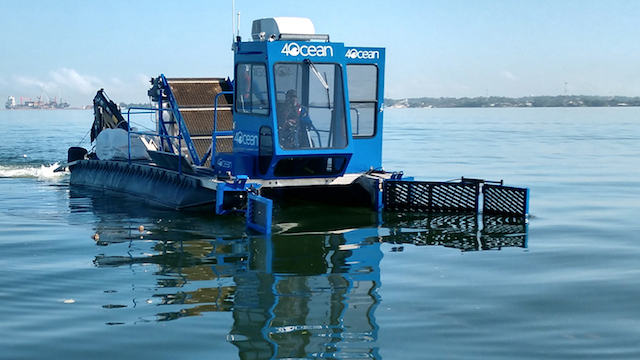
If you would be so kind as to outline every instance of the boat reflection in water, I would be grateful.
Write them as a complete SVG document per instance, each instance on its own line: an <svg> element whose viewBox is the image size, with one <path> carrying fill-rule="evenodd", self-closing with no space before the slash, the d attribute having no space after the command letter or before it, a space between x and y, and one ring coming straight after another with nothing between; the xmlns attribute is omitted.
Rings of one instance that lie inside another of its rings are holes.
<svg viewBox="0 0 640 360"><path fill-rule="evenodd" d="M376 308L380 301L380 263L383 257L382 246L399 252L406 246L438 245L466 251L498 249L502 247L526 247L526 223L518 219L502 218L484 218L480 222L477 215L435 215L418 217L390 214L381 219L369 211L296 207L294 215L281 208L282 218L297 220L290 223L280 223L280 231L271 236L230 236L220 231L232 232L234 220L216 223L210 219L173 212L160 213L129 206L114 206L113 200L101 205L97 196L89 200L83 195L71 195L71 211L83 212L88 206L100 218L96 230L100 234L99 245L124 248L121 253L106 251L95 258L94 265L101 268L153 266L156 285L150 301L156 308L146 308L146 312L166 308L171 310L137 317L136 321L166 321L211 312L232 312L234 322L226 339L239 348L240 358L323 357L337 358L352 357L369 357L378 358ZM128 215L132 226L118 226L113 220ZM149 224L141 234L137 228L137 222ZM234 228L244 230L240 219ZM117 303L102 307L118 307Z"/></svg>

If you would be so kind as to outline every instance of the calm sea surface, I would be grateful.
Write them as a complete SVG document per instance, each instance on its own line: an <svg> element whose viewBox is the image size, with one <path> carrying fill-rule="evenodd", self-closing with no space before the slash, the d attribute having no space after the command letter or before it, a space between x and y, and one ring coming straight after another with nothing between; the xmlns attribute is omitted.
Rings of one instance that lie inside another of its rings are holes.
<svg viewBox="0 0 640 360"><path fill-rule="evenodd" d="M279 209L275 219L280 230L270 238L245 235L242 218L156 209L129 197L68 186L69 174L54 173L55 163L65 161L67 147L80 145L92 122L92 111L0 111L0 279L0 358L5 359L257 359L294 358L461 359L640 359L640 108L574 108L508 109L390 109L386 111L384 162L385 170L401 170L417 179L444 181L463 176L505 181L506 185L531 188L529 224L486 223L482 217L460 216L415 218L350 209Z"/></svg>

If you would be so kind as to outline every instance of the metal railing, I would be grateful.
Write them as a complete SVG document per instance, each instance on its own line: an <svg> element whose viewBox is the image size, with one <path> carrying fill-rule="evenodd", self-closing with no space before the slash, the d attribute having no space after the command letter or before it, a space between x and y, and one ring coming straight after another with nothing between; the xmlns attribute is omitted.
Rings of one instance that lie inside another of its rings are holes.
<svg viewBox="0 0 640 360"><path fill-rule="evenodd" d="M162 74L160 76L162 88L161 89L165 94L170 107L169 108L173 113L174 118L177 124L178 124L179 132L182 135L192 160L193 160L196 165L202 165L203 163L196 151L194 143L191 139L190 135L178 106L177 102L165 76ZM162 97L159 97L159 103L162 103ZM178 149L178 153L180 153L181 147Z"/></svg>
<svg viewBox="0 0 640 360"><path fill-rule="evenodd" d="M144 135L160 138L160 151L164 151L164 141L161 139L167 139L168 152L178 155L178 172L182 175L182 157L181 155L182 143L184 141L195 164L201 166L206 162L208 157L211 156L211 166L213 169L213 160L217 152L217 137L222 136L233 136L233 130L218 131L218 120L219 100L220 96L227 95L232 95L233 91L223 91L215 95L214 104L214 109L213 128L211 138L211 150L204 154L202 158L199 157L192 142L185 124L184 120L181 115L176 102L165 78L162 76L163 86L162 90L168 93L169 108L162 108L160 102L158 108L146 107L132 107L127 109L127 120L130 124L132 115L157 113L158 128L157 132L146 132L132 131L129 127L128 152L128 160L131 164L131 134ZM165 125L173 123L177 124L178 135L170 135ZM166 123L163 119L163 111L171 112L174 119ZM172 139L178 139L177 149L174 150Z"/></svg>
<svg viewBox="0 0 640 360"><path fill-rule="evenodd" d="M220 96L225 95L232 95L234 91L223 91L215 95L214 104L214 114L212 135L211 152L210 151L211 159L211 166L213 169L213 161L217 152L217 136L233 136L233 130L223 131L217 131L218 119L218 101ZM203 161L206 161L207 156L206 154Z"/></svg>
<svg viewBox="0 0 640 360"><path fill-rule="evenodd" d="M179 150L182 146L183 137L181 131L181 127L178 127L178 135L169 135L165 128L163 122L162 126L157 127L164 131L164 135L160 133L160 129L158 132L151 132L131 131L131 126L128 127L128 163L131 164L131 134L140 135L146 135L163 139L168 139L168 144L172 153L174 153L171 139L178 139L178 173L182 176L182 157ZM133 115L144 114L151 114L164 111L163 109L155 108L132 107L127 109L127 120L130 125L131 123L131 110L141 110L145 112L137 112ZM164 151L163 142L160 140L160 149L158 150ZM158 120L160 123L162 120L162 115L159 115Z"/></svg>

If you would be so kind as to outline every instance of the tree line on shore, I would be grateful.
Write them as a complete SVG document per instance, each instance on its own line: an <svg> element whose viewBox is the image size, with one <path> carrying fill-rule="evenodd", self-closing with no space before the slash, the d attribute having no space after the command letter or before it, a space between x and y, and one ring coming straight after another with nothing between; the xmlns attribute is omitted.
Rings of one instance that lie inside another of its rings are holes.
<svg viewBox="0 0 640 360"><path fill-rule="evenodd" d="M438 107L442 108L461 107L605 107L628 106L640 106L640 97L612 96L601 96L572 95L568 96L534 96L515 98L491 96L492 97L458 98L431 98L427 97L402 99L384 99L385 106L395 108L423 108Z"/></svg>

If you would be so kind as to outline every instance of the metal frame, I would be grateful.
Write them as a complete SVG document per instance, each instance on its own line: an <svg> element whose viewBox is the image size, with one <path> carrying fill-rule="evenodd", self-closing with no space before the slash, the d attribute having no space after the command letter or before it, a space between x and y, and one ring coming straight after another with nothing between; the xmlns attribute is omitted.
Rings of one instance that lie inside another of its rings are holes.
<svg viewBox="0 0 640 360"><path fill-rule="evenodd" d="M211 156L211 168L215 167L214 166L213 161L218 154L217 149L217 136L233 136L233 130L227 131L217 131L218 111L218 100L220 96L225 95L233 95L235 91L223 91L215 95L214 106L214 113L211 150L203 156L203 163L207 161L208 156ZM233 113L233 104L231 110Z"/></svg>
<svg viewBox="0 0 640 360"><path fill-rule="evenodd" d="M414 212L480 212L479 202L482 194L482 214L495 215L519 216L524 217L528 215L528 207L529 189L523 188L509 187L502 185L502 181L498 182L487 181L479 179L467 179L463 178L458 182L433 182L406 180L401 180L401 174L384 181L382 194L383 205L377 204L378 209L382 208L393 211Z"/></svg>
<svg viewBox="0 0 640 360"><path fill-rule="evenodd" d="M162 88L160 89L164 91L175 119L178 125L180 133L181 133L189 152L191 158L196 165L201 166L204 162L198 155L185 123L179 110L178 104L165 76L162 73L160 76ZM160 118L163 110L161 107L162 101L162 96L159 99L159 108ZM180 147L177 152L180 152Z"/></svg>
<svg viewBox="0 0 640 360"><path fill-rule="evenodd" d="M249 192L247 198L246 227L267 235L271 234L273 206L273 201L265 197ZM262 217L264 217L263 221L258 220ZM258 212L260 216L256 216L256 212Z"/></svg>

